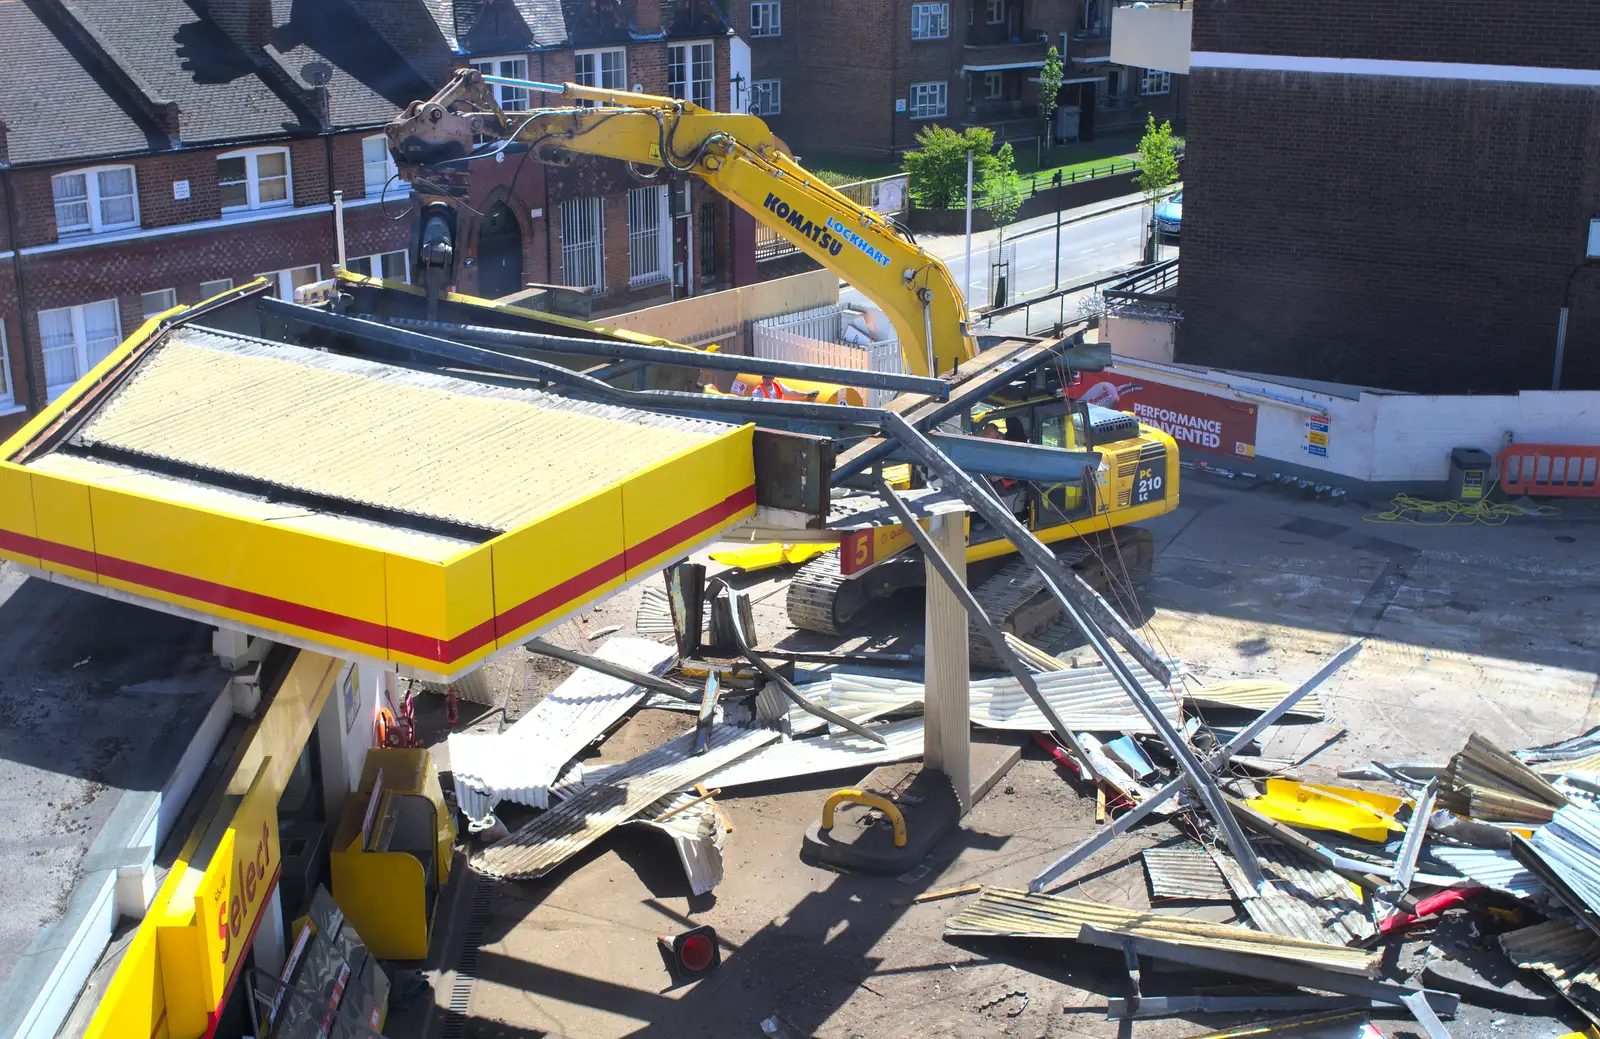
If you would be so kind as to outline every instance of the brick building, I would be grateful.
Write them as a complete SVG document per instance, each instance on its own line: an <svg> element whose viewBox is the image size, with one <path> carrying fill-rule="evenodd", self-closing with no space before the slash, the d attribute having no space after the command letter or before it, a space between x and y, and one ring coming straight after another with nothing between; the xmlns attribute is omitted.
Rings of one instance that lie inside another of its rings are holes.
<svg viewBox="0 0 1600 1039"><path fill-rule="evenodd" d="M461 290L495 298L531 282L589 288L599 309L612 309L655 297L674 298L728 287L734 283L736 241L741 242L748 280L753 280L754 222L710 188L689 177L643 179L615 160L576 158L569 166L549 167L512 155L503 162L474 163L469 206L458 218L458 248L474 260L457 271ZM457 0L429 4L460 65L471 65L486 73L547 83L565 82L682 97L719 112L748 107L749 48L711 0L599 0L577 4L560 0ZM504 85L495 87L501 106L512 112L560 101Z"/></svg>
<svg viewBox="0 0 1600 1039"><path fill-rule="evenodd" d="M0 59L12 73L0 79L0 420L0 434L9 433L92 366L148 315L266 273L276 274L279 294L329 273L336 259L331 192L339 188L347 201L346 238L353 266L405 276L409 225L389 219L379 197L387 186L392 214L407 208L377 132L402 104L426 93L449 70L449 55L419 0L342 0L313 6L284 0L140 0L31 0L0 5ZM385 32L363 14L368 7L384 16L409 7L411 34Z"/></svg>
<svg viewBox="0 0 1600 1039"><path fill-rule="evenodd" d="M808 153L897 156L915 147L915 134L929 123L988 126L1003 140L1033 140L1043 131L1037 111L1037 77L1051 45L1063 56L1065 80L1051 132L1058 140L1091 140L1098 133L1142 123L1148 111L1162 120L1182 111L1184 77L1114 64L1110 57L1111 0L957 0L931 3L912 0L735 0L731 14L751 48L752 106L803 157Z"/></svg>
<svg viewBox="0 0 1600 1039"><path fill-rule="evenodd" d="M1195 5L1177 356L1185 362L1426 392L1504 391L1551 387L1563 301L1569 304L1561 387L1600 389L1600 266L1585 265L1586 254L1600 248L1600 8L1539 0L1508 8L1481 0L1378 5L1339 0L1307 5L1286 0L1237 0Z"/></svg>

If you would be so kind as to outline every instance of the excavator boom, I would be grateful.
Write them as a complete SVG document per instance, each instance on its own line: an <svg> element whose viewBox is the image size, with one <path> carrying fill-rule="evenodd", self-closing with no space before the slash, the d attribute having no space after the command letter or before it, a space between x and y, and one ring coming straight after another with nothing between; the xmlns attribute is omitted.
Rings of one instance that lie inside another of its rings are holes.
<svg viewBox="0 0 1600 1039"><path fill-rule="evenodd" d="M900 233L889 219L852 201L802 168L760 118L748 114L712 112L683 100L638 93L486 77L471 69L462 71L430 101L414 103L386 129L402 178L411 181L423 208L417 262L429 287L453 280L437 269L453 264L453 251L446 249L451 208L462 189L469 163L483 154L475 143L487 135L505 149L530 149L535 160L560 166L575 155L601 156L626 161L646 180L672 173L694 175L847 282L883 309L899 336L907 370L920 376L948 372L975 354L962 295L942 262ZM489 84L501 82L590 104L505 113L495 101Z"/></svg>

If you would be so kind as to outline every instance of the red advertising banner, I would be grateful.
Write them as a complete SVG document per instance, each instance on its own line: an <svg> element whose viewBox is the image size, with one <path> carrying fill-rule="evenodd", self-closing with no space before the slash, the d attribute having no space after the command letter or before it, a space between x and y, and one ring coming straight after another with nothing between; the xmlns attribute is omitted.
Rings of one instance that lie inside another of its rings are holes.
<svg viewBox="0 0 1600 1039"><path fill-rule="evenodd" d="M1254 458L1257 423L1257 406L1245 402L1154 382L1122 372L1083 372L1079 383L1069 388L1069 394L1090 403L1130 413L1143 423L1158 428L1172 436L1180 446L1246 459Z"/></svg>

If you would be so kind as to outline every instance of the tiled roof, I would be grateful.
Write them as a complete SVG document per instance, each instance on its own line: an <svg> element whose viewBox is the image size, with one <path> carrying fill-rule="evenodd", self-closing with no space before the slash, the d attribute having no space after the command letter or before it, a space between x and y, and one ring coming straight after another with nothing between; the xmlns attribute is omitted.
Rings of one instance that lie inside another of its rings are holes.
<svg viewBox="0 0 1600 1039"><path fill-rule="evenodd" d="M131 109L115 101L102 83L76 60L66 44L41 21L29 5L17 2L0 3L0 63L13 74L0 76L0 117L7 125L7 149L12 163L40 161L82 154L103 155L138 150L152 145L150 134ZM48 88L40 77L16 74L19 69L48 70Z"/></svg>
<svg viewBox="0 0 1600 1039"><path fill-rule="evenodd" d="M14 0L0 3L0 58L12 74L0 78L0 115L7 123L9 160L17 164L309 132L318 129L317 103L305 70L312 61L329 65L328 120L333 127L376 125L386 121L412 100L429 97L456 64L450 40L434 19L434 9L450 0L271 0L272 24L254 41L231 34L187 0ZM177 125L163 125L165 105L177 105Z"/></svg>

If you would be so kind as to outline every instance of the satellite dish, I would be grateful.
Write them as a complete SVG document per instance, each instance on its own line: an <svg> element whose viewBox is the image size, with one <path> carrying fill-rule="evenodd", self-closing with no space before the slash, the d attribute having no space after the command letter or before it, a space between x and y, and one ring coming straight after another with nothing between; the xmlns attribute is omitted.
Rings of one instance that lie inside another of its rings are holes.
<svg viewBox="0 0 1600 1039"><path fill-rule="evenodd" d="M327 62L319 61L305 63L300 72L302 80L314 87L323 86L330 82L333 71L332 67Z"/></svg>

